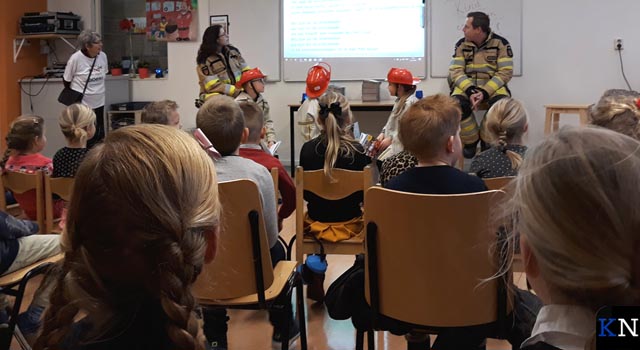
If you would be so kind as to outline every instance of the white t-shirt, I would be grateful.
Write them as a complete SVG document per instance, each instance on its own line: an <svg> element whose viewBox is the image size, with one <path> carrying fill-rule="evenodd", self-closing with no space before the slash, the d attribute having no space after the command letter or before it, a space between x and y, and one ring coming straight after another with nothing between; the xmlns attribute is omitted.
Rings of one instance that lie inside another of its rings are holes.
<svg viewBox="0 0 640 350"><path fill-rule="evenodd" d="M101 51L97 58L91 74L90 81L86 89L82 103L93 109L104 106L105 100L105 77L108 70L108 66L107 55ZM72 89L79 92L83 91L87 79L89 75L89 71L95 58L90 58L84 55L81 51L77 51L68 60L63 77L65 81L70 81Z"/></svg>

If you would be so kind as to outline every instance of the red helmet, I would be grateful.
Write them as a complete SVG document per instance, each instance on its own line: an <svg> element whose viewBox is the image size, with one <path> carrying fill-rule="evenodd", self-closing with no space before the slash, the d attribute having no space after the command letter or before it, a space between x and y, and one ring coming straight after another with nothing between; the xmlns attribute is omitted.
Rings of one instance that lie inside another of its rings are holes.
<svg viewBox="0 0 640 350"><path fill-rule="evenodd" d="M391 68L387 76L387 81L391 83L395 83L405 85L415 85L419 83L420 79L416 77L413 77L412 73L408 70L403 68Z"/></svg>
<svg viewBox="0 0 640 350"><path fill-rule="evenodd" d="M309 69L306 81L306 93L309 98L317 98L323 94L328 87L330 81L331 75L331 67L328 63L324 62L319 62L313 66Z"/></svg>
<svg viewBox="0 0 640 350"><path fill-rule="evenodd" d="M266 76L261 72L259 68L256 67L243 72L241 78L236 84L235 86L238 88L242 87L244 84L253 80L265 78Z"/></svg>

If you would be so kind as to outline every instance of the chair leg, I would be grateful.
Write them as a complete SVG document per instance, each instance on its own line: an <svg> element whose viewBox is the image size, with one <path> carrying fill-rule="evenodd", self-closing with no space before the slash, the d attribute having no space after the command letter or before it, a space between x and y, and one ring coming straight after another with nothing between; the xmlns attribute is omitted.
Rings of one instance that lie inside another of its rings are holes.
<svg viewBox="0 0 640 350"><path fill-rule="evenodd" d="M296 289L297 309L300 331L301 350L307 350L307 337L306 322L305 305L305 301L303 293L303 285L302 278L299 274L297 278Z"/></svg>
<svg viewBox="0 0 640 350"><path fill-rule="evenodd" d="M281 340L282 338L281 350L288 350L289 348L290 337L291 335L289 331L290 330L291 322L291 317L287 316L284 325L284 327ZM289 300L285 305L284 310L285 308L285 312L284 314L286 315L291 315L292 312L291 307L291 294L289 294L287 300Z"/></svg>
<svg viewBox="0 0 640 350"><path fill-rule="evenodd" d="M364 331L357 329L356 336L356 345L355 349L358 350L363 350L364 346Z"/></svg>
<svg viewBox="0 0 640 350"><path fill-rule="evenodd" d="M375 332L373 329L369 329L367 332L367 338L368 346L368 350L375 350Z"/></svg>

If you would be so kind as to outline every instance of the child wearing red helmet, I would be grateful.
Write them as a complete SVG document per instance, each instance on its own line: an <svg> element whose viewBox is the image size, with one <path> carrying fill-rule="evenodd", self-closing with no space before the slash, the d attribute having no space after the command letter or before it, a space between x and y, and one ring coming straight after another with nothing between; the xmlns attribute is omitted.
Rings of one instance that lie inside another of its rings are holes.
<svg viewBox="0 0 640 350"><path fill-rule="evenodd" d="M391 68L388 73L387 78L389 92L391 96L396 96L397 98L391 113L383 129L377 138L376 150L379 160L383 160L402 151L403 147L398 137L398 122L402 116L414 102L419 101L415 95L416 89L416 84L421 80L413 76L409 70L402 68Z"/></svg>
<svg viewBox="0 0 640 350"><path fill-rule="evenodd" d="M298 111L298 121L304 140L308 141L318 136L320 131L316 124L319 107L317 99L325 93L329 85L331 76L331 66L325 62L319 62L310 68L307 76L305 93L307 97L303 102Z"/></svg>
<svg viewBox="0 0 640 350"><path fill-rule="evenodd" d="M262 94L264 92L265 86L264 80L267 76L257 67L243 72L240 79L236 84L236 88L242 89L239 95L234 99L238 102L245 102L249 101L254 102L262 109L264 117L264 126L266 130L265 140L269 148L277 141L276 138L273 122L270 117L269 112L270 108L268 103L264 98Z"/></svg>

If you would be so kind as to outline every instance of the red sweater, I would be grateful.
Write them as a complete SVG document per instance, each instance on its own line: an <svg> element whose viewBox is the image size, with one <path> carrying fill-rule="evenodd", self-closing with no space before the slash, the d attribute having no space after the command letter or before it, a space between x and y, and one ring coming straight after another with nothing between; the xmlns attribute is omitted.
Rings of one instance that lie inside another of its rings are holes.
<svg viewBox="0 0 640 350"><path fill-rule="evenodd" d="M280 194L282 198L282 205L279 209L278 214L279 219L283 220L291 215L295 209L296 205L296 199L295 184L279 160L261 149L247 148L241 145L239 152L242 157L252 160L266 167L270 171L273 167L278 168L278 186Z"/></svg>

